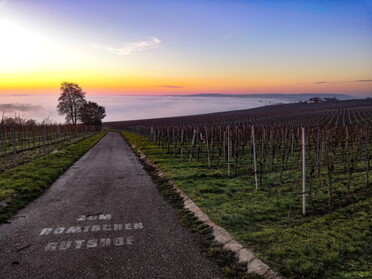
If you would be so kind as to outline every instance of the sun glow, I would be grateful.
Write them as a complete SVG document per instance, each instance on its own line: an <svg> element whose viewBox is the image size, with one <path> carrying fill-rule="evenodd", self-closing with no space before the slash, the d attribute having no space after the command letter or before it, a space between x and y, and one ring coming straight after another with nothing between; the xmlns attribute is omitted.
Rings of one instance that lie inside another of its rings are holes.
<svg viewBox="0 0 372 279"><path fill-rule="evenodd" d="M56 41L52 41L49 37L44 34L35 31L29 28L7 20L0 19L0 33L2 36L2 41L0 45L0 73L7 74L41 71L58 69L59 70L69 67L71 61L79 61L79 54L67 45Z"/></svg>
<svg viewBox="0 0 372 279"><path fill-rule="evenodd" d="M0 72L17 72L31 69L39 65L42 57L45 57L45 51L48 51L46 40L41 36L35 32L34 32L7 20L0 20L0 34L2 34L2 42L0 45Z"/></svg>

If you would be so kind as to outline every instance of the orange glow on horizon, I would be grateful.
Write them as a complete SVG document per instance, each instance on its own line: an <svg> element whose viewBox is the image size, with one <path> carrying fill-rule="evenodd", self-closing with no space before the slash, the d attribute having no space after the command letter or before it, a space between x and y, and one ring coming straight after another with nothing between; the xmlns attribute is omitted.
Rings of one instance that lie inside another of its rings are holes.
<svg viewBox="0 0 372 279"><path fill-rule="evenodd" d="M162 95L167 94L171 95L184 94L212 93L235 94L258 94L281 93L295 94L296 93L341 93L355 95L366 95L371 94L372 82L358 82L351 80L347 82L337 80L325 82L312 82L313 78L309 78L303 81L299 81L296 77L286 79L281 76L273 76L266 78L259 76L242 78L241 76L226 75L225 77L217 77L189 76L184 78L178 77L168 77L152 75L133 75L116 73L112 74L105 72L90 70L76 70L72 71L59 71L5 74L0 74L0 94L5 94L11 92L32 92L29 94L52 94L49 92L59 93L59 87L61 82L65 81L78 83L87 93L97 95Z"/></svg>
<svg viewBox="0 0 372 279"><path fill-rule="evenodd" d="M285 1L279 5L264 4L259 1L243 1L238 5L223 1L218 5L201 1L181 1L171 5L166 2L146 2L147 8L143 9L142 4L128 5L120 1L107 5L102 1L92 0L77 6L70 1L51 1L40 5L33 1L0 1L0 32L5 39L0 43L0 94L59 94L60 83L64 81L77 83L90 95L165 95L212 93L234 94L305 93L337 93L358 96L372 96L372 77L371 28L367 6L357 3L310 3L298 5ZM78 22L75 17L75 12L81 15ZM40 6L48 12L40 13Z"/></svg>

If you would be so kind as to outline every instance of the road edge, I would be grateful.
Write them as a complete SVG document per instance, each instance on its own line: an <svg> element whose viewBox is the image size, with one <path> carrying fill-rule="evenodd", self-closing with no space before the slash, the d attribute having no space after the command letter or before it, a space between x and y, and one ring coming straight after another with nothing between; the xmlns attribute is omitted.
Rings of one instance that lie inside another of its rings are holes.
<svg viewBox="0 0 372 279"><path fill-rule="evenodd" d="M203 224L207 226L212 230L212 234L215 242L221 246L223 250L230 252L234 255L234 260L238 262L238 264L246 266L246 273L249 275L257 275L264 279L283 279L284 277L279 273L270 268L270 267L259 259L257 257L249 248L243 246L240 242L233 238L228 231L212 222L207 214L202 211L172 180L168 178L164 172L159 168L135 145L125 139L131 148L138 156L141 162L147 167L153 170L157 178L161 179L170 185L182 200L184 209L190 212Z"/></svg>

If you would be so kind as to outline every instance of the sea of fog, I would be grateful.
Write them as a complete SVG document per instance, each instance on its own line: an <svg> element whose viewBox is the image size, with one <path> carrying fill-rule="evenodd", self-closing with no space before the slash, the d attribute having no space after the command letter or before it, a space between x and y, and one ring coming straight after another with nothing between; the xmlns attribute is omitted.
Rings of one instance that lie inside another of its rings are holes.
<svg viewBox="0 0 372 279"><path fill-rule="evenodd" d="M257 97L211 97L189 96L127 96L123 95L109 96L91 96L87 95L87 100L96 102L105 107L107 116L103 121L114 121L140 119L177 116L199 114L232 110L239 110L274 104L287 103L298 101L298 99L286 96L273 98L269 97L265 97L261 98ZM58 115L56 108L58 101L58 95L0 95L0 114L5 111L5 115L9 117L14 116L16 113L24 118L30 119L34 119L38 121L48 118L56 122L63 122L64 118Z"/></svg>

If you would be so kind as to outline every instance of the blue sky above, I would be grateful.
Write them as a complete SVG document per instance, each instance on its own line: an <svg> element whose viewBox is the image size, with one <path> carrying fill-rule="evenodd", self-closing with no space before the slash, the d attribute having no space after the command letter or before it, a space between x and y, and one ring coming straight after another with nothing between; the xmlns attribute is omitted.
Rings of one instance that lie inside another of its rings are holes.
<svg viewBox="0 0 372 279"><path fill-rule="evenodd" d="M359 84L339 85L356 80L372 80L372 1L326 1L236 1L189 1L140 1L66 0L62 1L40 0L0 0L0 17L41 34L54 44L44 48L49 49L61 47L69 49L65 52L59 49L47 58L40 54L40 61L53 61L42 67L36 63L27 67L41 74L24 71L21 61L18 73L29 74L28 80L39 80L40 88L58 88L57 80L64 76L93 91L130 94L137 92L143 94L160 93L159 88L169 88L165 93L204 93L209 92L232 93L294 93L309 92L340 93L367 95L371 93L371 84ZM13 76L14 81L2 91L14 88L26 89L25 79L20 77L18 83ZM59 70L64 72L50 78L48 84L43 85L42 73ZM7 74L7 67L0 67L0 73ZM8 53L3 52L4 57L9 57ZM51 57L61 57L55 61ZM30 42L24 41L25 47Z"/></svg>

